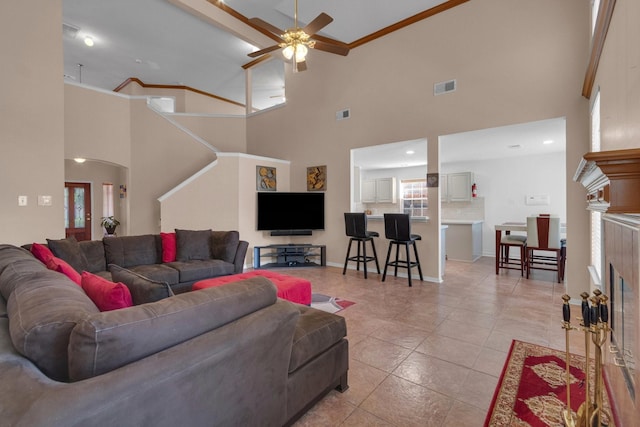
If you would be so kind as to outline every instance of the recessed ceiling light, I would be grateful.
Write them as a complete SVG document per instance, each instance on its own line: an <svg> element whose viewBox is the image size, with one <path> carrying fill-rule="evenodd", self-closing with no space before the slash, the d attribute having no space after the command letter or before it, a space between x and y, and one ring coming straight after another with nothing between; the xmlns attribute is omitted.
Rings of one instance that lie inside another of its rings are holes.
<svg viewBox="0 0 640 427"><path fill-rule="evenodd" d="M554 143L554 141L552 140L546 140L542 142L544 143L542 144L548 145Z"/></svg>
<svg viewBox="0 0 640 427"><path fill-rule="evenodd" d="M520 144L514 144L512 145L508 145L507 148L514 149L518 149L522 147Z"/></svg>
<svg viewBox="0 0 640 427"><path fill-rule="evenodd" d="M415 153L416 152L412 150L408 150L407 152L406 150L406 154L411 155Z"/></svg>
<svg viewBox="0 0 640 427"><path fill-rule="evenodd" d="M80 163L81 164L85 162L86 160L85 158L77 157L73 159L76 163Z"/></svg>
<svg viewBox="0 0 640 427"><path fill-rule="evenodd" d="M86 46L91 47L94 45L94 41L91 36L87 36L84 38L84 42Z"/></svg>

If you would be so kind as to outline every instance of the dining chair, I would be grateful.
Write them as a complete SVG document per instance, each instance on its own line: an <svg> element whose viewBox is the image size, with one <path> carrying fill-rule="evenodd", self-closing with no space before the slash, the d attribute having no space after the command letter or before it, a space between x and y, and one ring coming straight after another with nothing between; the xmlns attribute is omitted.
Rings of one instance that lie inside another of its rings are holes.
<svg viewBox="0 0 640 427"><path fill-rule="evenodd" d="M527 279L529 277L531 270L535 269L553 271L557 272L558 284L564 279L564 260L566 256L566 248L563 244L560 233L560 218L548 215L527 217Z"/></svg>
<svg viewBox="0 0 640 427"><path fill-rule="evenodd" d="M411 234L410 225L410 216L407 214L394 214L384 213L385 233L385 237L390 240L386 258L382 280L384 282L386 278L387 270L388 265L394 267L394 276L397 276L398 268L406 268L408 276L408 285L412 286L411 268L417 267L419 273L420 281L423 281L423 276L421 268L416 243L417 240L421 240L421 236L416 234ZM405 260L400 259L399 252L400 246L405 246L406 258ZM396 246L395 260L390 261L391 252L394 245ZM411 261L409 246L414 248L415 261Z"/></svg>
<svg viewBox="0 0 640 427"><path fill-rule="evenodd" d="M380 270L373 237L380 237L378 232L367 230L367 218L365 213L344 213L346 235L350 238L347 250L343 271L343 276L346 272L348 261L356 261L356 269L360 271L360 263L363 263L364 277L367 278L367 263L374 261L377 269L378 274L380 274ZM351 257L351 246L355 240L357 243L357 255ZM374 256L367 256L366 246L366 242L370 242Z"/></svg>
<svg viewBox="0 0 640 427"><path fill-rule="evenodd" d="M520 270L522 277L526 269L527 261L527 236L507 234L501 237L500 246L499 262L498 267L502 269L507 269ZM510 248L519 248L519 259L511 258L510 253Z"/></svg>

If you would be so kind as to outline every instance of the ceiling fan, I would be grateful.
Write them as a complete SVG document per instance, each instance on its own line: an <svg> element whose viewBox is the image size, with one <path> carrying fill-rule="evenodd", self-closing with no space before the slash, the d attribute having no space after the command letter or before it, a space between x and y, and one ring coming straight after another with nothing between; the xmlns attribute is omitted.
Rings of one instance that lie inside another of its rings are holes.
<svg viewBox="0 0 640 427"><path fill-rule="evenodd" d="M349 50L348 46L329 40L327 41L315 40L311 37L334 20L327 13L322 13L302 29L298 27L298 2L295 0L294 19L294 27L283 31L259 18L250 18L249 22L277 36L281 41L280 43L248 54L249 57L255 58L279 49L283 49L282 52L284 57L292 62L294 72L303 71L307 70L306 57L309 48L316 49L344 56L348 54Z"/></svg>

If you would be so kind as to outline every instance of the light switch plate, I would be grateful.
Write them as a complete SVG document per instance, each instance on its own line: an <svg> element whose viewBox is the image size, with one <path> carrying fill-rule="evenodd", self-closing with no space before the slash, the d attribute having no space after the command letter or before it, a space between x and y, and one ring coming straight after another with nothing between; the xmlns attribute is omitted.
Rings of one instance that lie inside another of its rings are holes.
<svg viewBox="0 0 640 427"><path fill-rule="evenodd" d="M25 195L21 195L19 196L18 197L18 206L27 206L28 202L28 197Z"/></svg>
<svg viewBox="0 0 640 427"><path fill-rule="evenodd" d="M52 196L48 195L39 195L38 198L38 205L41 206L52 206Z"/></svg>

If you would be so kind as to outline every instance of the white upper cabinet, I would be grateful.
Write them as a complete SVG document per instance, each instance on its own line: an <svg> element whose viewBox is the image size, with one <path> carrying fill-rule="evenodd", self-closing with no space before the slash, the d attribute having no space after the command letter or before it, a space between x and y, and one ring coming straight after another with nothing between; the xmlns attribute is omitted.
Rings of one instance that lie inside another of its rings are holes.
<svg viewBox="0 0 640 427"><path fill-rule="evenodd" d="M467 202L472 200L472 186L474 182L473 172L462 172L460 173L453 173L440 176L441 184L440 183L441 197L441 201L446 202Z"/></svg>
<svg viewBox="0 0 640 427"><path fill-rule="evenodd" d="M389 178L382 178L366 180L362 181L361 196L362 203L396 203L396 180L393 176Z"/></svg>

